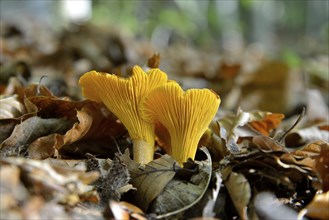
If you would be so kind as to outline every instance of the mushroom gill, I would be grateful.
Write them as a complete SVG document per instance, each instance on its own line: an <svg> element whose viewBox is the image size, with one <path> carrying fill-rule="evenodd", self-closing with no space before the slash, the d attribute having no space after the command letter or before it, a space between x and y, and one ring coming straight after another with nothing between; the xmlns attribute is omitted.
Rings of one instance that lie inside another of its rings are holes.
<svg viewBox="0 0 329 220"><path fill-rule="evenodd" d="M167 83L167 75L159 69L152 69L145 73L139 66L135 66L132 70L132 76L128 78L122 78L115 75L91 71L81 76L79 83L81 86L84 97L91 100L104 103L110 111L114 113L127 129L133 143L134 160L140 163L145 164L153 160L154 152L154 141L155 137L154 130L154 123L147 122L141 119L139 108L141 101L147 94L157 87Z"/></svg>
<svg viewBox="0 0 329 220"><path fill-rule="evenodd" d="M220 103L220 98L214 91L207 89L190 89L185 92L182 89L176 82L170 82L155 89L146 96L141 105L142 117L150 123L160 123L168 130L170 137L170 147L167 147L167 153L170 154L181 166L189 158L194 159L199 141L205 131L216 113Z"/></svg>

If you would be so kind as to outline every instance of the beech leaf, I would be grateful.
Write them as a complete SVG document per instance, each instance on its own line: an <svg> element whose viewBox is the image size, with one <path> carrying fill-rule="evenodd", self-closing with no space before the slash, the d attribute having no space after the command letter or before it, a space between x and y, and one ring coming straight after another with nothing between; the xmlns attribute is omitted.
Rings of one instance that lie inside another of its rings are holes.
<svg viewBox="0 0 329 220"><path fill-rule="evenodd" d="M163 190L169 181L174 177L176 173L174 169L176 163L169 155L165 155L157 159L152 161L144 166L141 165L134 161L130 159L128 155L128 150L123 156L122 154L122 159L127 166L130 173L131 179L130 181L137 190L134 199L136 203L143 211L147 211L149 205Z"/></svg>
<svg viewBox="0 0 329 220"><path fill-rule="evenodd" d="M25 109L23 104L17 99L17 95L13 95L15 96L12 96L0 99L0 119L16 118L20 116L25 113Z"/></svg>
<svg viewBox="0 0 329 220"><path fill-rule="evenodd" d="M211 179L212 169L212 164L211 157L206 147L203 147L199 149L207 155L207 159L203 161L195 161L199 168L199 172L191 177L190 181L187 181L176 178L172 179L167 185L164 189L162 193L158 196L152 204L150 210L158 214L157 218L166 218L180 214L182 215L187 210L192 207L200 201L206 192L209 185Z"/></svg>
<svg viewBox="0 0 329 220"><path fill-rule="evenodd" d="M237 127L242 126L247 124L249 120L250 114L246 112L239 110L237 114L238 115L233 115L226 117L223 118L217 121L219 127L220 137L224 139L226 141L228 150L233 153L239 151L239 148L236 143L238 139L238 135L237 137L236 132Z"/></svg>
<svg viewBox="0 0 329 220"><path fill-rule="evenodd" d="M36 116L29 118L15 126L15 127L11 135L5 140L1 143L0 147L1 151L0 154L5 155L10 155L15 154L14 152L19 148L25 145L29 144L36 139L43 136L54 133L62 133L66 131L71 125L72 127L72 122L66 119L54 119L56 118L45 119Z"/></svg>
<svg viewBox="0 0 329 220"><path fill-rule="evenodd" d="M248 181L243 174L232 172L231 169L226 169L223 171L224 179L224 183L227 189L235 207L235 208L239 215L241 219L248 219L247 208L251 198L251 189L250 185Z"/></svg>

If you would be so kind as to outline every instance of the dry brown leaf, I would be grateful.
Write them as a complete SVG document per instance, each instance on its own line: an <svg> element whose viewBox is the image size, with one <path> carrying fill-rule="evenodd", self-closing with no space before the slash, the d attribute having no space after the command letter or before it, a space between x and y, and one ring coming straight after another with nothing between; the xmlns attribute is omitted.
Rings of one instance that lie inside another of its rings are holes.
<svg viewBox="0 0 329 220"><path fill-rule="evenodd" d="M151 56L148 60L148 67L153 68L158 68L160 63L160 54L153 54L152 57Z"/></svg>
<svg viewBox="0 0 329 220"><path fill-rule="evenodd" d="M64 133L68 128L72 126L72 122L65 119L43 119L36 116L29 118L15 126L15 127L11 135L5 140L1 143L0 147L2 155L15 155L20 154L21 150L25 151L27 147L30 143L38 138L49 134L56 133Z"/></svg>
<svg viewBox="0 0 329 220"><path fill-rule="evenodd" d="M251 197L251 188L249 183L245 176L239 173L237 173L233 172L229 169L223 171L224 183L227 189L235 207L235 208L239 215L241 219L248 219L248 205L250 201Z"/></svg>
<svg viewBox="0 0 329 220"><path fill-rule="evenodd" d="M59 118L61 117L72 118L76 116L76 112L77 108L79 110L86 105L90 104L90 101L82 101L78 102L67 100L63 100L56 97L46 96L33 96L28 98L29 102L33 103L37 108L38 110L38 115L45 118Z"/></svg>
<svg viewBox="0 0 329 220"><path fill-rule="evenodd" d="M29 87L24 87L18 88L16 92L22 101L25 98L34 97L38 96L51 97L56 98L47 87L40 85L32 84L34 85L27 86Z"/></svg>
<svg viewBox="0 0 329 220"><path fill-rule="evenodd" d="M233 63L225 62L224 60L220 63L219 68L219 72L218 77L222 80L231 80L236 77L239 73L241 69L241 64L239 63Z"/></svg>
<svg viewBox="0 0 329 220"><path fill-rule="evenodd" d="M253 73L245 74L244 75L240 74L241 90L241 94L240 101L237 105L243 109L249 111L254 109L258 109L263 111L280 112L287 114L291 113L296 106L306 102L305 88L302 79L302 75L296 71L290 70L287 64L277 61L265 61L260 68Z"/></svg>
<svg viewBox="0 0 329 220"><path fill-rule="evenodd" d="M134 189L131 184L128 183L130 179L130 175L127 166L122 162L120 153L116 153L116 154L109 167L105 172L102 172L102 167L98 163L99 169L96 171L101 171L101 178L95 183L95 187L99 193L101 198L101 205L107 205L109 201L120 201L121 195L122 194L132 189ZM93 160L97 158L89 158Z"/></svg>
<svg viewBox="0 0 329 220"><path fill-rule="evenodd" d="M264 152L282 151L285 151L285 149L282 145L271 138L264 136L259 135L254 137L253 137L252 141L258 148L259 149Z"/></svg>
<svg viewBox="0 0 329 220"><path fill-rule="evenodd" d="M167 185L164 189L162 193L155 199L150 208L150 211L159 214L156 218L180 218L177 216L181 216L185 214L188 216L188 213L183 213L187 210L195 206L202 198L205 194L208 188L211 179L212 169L212 164L211 157L208 151L205 147L199 149L206 155L207 159L203 161L194 161L198 166L198 172L192 175L189 181L178 179L180 178L173 178Z"/></svg>
<svg viewBox="0 0 329 220"><path fill-rule="evenodd" d="M305 214L309 217L322 220L326 220L329 219L329 190L328 192L315 195L315 196L311 202L299 213L299 218L297 219L302 219Z"/></svg>
<svg viewBox="0 0 329 220"><path fill-rule="evenodd" d="M2 98L0 100L0 119L3 119L16 118L24 114L26 110L25 109L24 105L17 99L17 95L13 95L13 96Z"/></svg>
<svg viewBox="0 0 329 220"><path fill-rule="evenodd" d="M312 126L312 127L301 129L297 131L289 133L286 137L285 139L285 143L287 147L292 147L292 148L300 146L317 141L321 140L324 141L329 141L329 131L324 129L325 130L320 129L316 126Z"/></svg>
<svg viewBox="0 0 329 220"><path fill-rule="evenodd" d="M20 121L19 119L2 119L4 120L0 120L0 131L1 129L0 136L0 143L2 143L5 139L9 137L15 127Z"/></svg>
<svg viewBox="0 0 329 220"><path fill-rule="evenodd" d="M136 203L142 210L147 211L149 205L163 190L168 183L173 178L176 173L174 169L176 163L169 155L165 155L145 165L145 167L142 166L129 158L128 151L122 156L122 159L127 166L131 176L131 180L130 181L137 190L135 195L135 199Z"/></svg>
<svg viewBox="0 0 329 220"><path fill-rule="evenodd" d="M71 205L75 205L79 202L85 200L98 202L98 196L93 190L93 186L87 186L99 178L98 172L87 172L60 167L52 167L47 161L43 161L20 158L4 158L1 163L19 167L25 175L25 185L35 194L48 199L52 198L65 204Z"/></svg>
<svg viewBox="0 0 329 220"><path fill-rule="evenodd" d="M243 111L239 109L237 115L232 115L219 119L217 122L219 130L219 131L220 132L215 134L220 135L221 138L225 140L227 149L232 153L237 152L240 150L237 144L237 141L239 137L236 133L237 128L246 125L248 122L250 117L250 113L244 112Z"/></svg>
<svg viewBox="0 0 329 220"><path fill-rule="evenodd" d="M127 202L120 202L110 201L110 207L113 215L115 219L122 220L129 220L132 218L138 220L147 220L142 210L132 204L131 204Z"/></svg>
<svg viewBox="0 0 329 220"><path fill-rule="evenodd" d="M78 147L80 156L85 154L83 152L95 153L101 151L101 155L106 154L106 149L110 147L115 147L110 145L117 137L125 132L125 127L117 121L115 116L111 113L102 105L91 102L84 102L84 107L80 110L75 110L78 121L64 134L52 134L38 139L29 145L29 155L34 158L42 159L54 155L55 151L60 149L64 146L66 146L66 153L70 151L70 145L74 144L77 146L71 147L72 151L73 151ZM95 149L96 146L101 149ZM116 152L116 148L112 150ZM103 146L103 150L101 150Z"/></svg>
<svg viewBox="0 0 329 220"><path fill-rule="evenodd" d="M322 189L324 192L328 192L329 190L329 144L324 142L323 142L318 143L317 141L317 144L321 147L320 154L319 156L315 157L316 158L316 162L315 167L322 181Z"/></svg>
<svg viewBox="0 0 329 220"><path fill-rule="evenodd" d="M251 121L250 124L253 128L257 130L264 135L269 136L269 134L271 131L279 126L284 116L283 114L274 113L270 113L260 120Z"/></svg>
<svg viewBox="0 0 329 220"><path fill-rule="evenodd" d="M18 206L19 203L25 200L26 200L29 195L28 191L24 188L20 181L20 176L21 172L19 168L14 166L11 166L7 164L4 164L0 162L1 163L0 176L0 182L1 182L0 186L1 192L0 197L0 201L1 219L2 219L7 215L6 212L9 212L10 209L14 207Z"/></svg>

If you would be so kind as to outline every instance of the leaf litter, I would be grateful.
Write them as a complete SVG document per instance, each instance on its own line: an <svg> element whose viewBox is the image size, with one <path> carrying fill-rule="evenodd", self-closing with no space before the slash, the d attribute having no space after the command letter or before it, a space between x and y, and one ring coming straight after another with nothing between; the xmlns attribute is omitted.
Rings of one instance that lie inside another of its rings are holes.
<svg viewBox="0 0 329 220"><path fill-rule="evenodd" d="M123 54L120 60L115 60L102 52L90 54L84 41L88 39L88 48L101 48L94 38L87 39L88 33L97 33L99 43L106 46L109 33L87 25L80 33L86 35L86 39L77 38L77 34L69 31L63 33L72 45L65 43L65 47L58 47L52 55L27 47L19 53L31 54L36 53L40 59L32 63L31 56L22 56L18 64L15 55L16 51L1 51L8 61L1 75L0 98L0 155L1 219L114 219L184 219L188 218L237 219L282 219L286 218L305 219L327 219L329 202L328 194L329 184L328 107L322 92L325 84L312 85L321 89L304 88L304 83L296 70L279 61L246 57L246 62L231 63L214 53L207 61L202 51L173 47L159 54L146 54L145 50L134 45L135 41L124 41L118 37L111 43L121 45L136 55L134 59ZM76 83L82 72L97 69L128 77L134 64L144 64L145 68L161 67L172 73L187 88L194 83L193 76L219 94L223 102L216 116L203 136L195 160L189 160L181 168L162 146L161 135L156 141L156 159L145 165L138 164L132 159L132 141L123 125L103 104L81 100L81 93ZM50 80L44 83L44 78L37 84L32 83L31 76L40 79L45 71ZM17 65L25 67L23 77L11 73ZM306 114L300 114L300 109L306 106ZM58 72L63 79L58 79Z"/></svg>

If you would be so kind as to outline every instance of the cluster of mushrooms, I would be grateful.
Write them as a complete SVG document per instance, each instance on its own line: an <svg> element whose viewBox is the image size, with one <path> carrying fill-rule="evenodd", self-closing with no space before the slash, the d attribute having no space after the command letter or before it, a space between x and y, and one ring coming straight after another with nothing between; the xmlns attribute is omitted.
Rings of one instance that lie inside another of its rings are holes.
<svg viewBox="0 0 329 220"><path fill-rule="evenodd" d="M168 80L167 74L157 68L151 69L145 73L139 65L132 68L132 76L128 78L123 78L116 75L91 71L86 73L80 78L79 83L81 85L83 96L91 100L104 103L111 112L117 116L117 117L126 128L133 142L133 157L135 161L142 164L146 164L153 160L155 148L155 139L162 141L164 149L170 155L181 165L189 158L194 159L200 139L217 112L220 102L220 98L214 91L207 89L190 89L184 92L178 83L172 80Z"/></svg>

